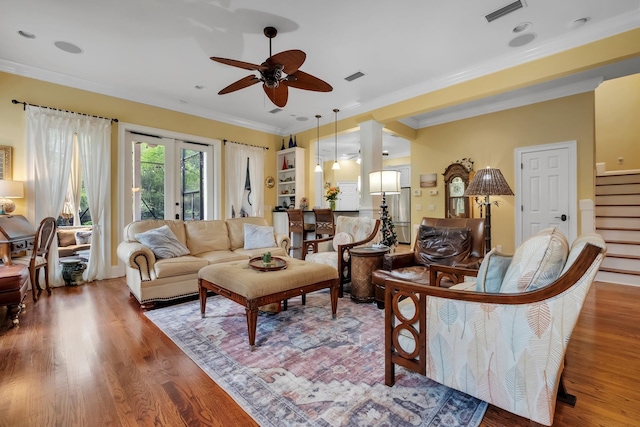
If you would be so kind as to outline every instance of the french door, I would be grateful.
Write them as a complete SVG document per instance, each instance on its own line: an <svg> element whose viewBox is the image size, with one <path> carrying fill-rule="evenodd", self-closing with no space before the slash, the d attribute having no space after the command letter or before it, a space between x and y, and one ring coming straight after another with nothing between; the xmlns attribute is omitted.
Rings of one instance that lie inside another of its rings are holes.
<svg viewBox="0 0 640 427"><path fill-rule="evenodd" d="M150 219L173 219L196 220L213 218L213 199L212 195L213 167L212 157L214 152L209 145L187 142L171 138L160 137L132 132L126 132L126 144L131 147L132 161L132 206L133 220Z"/></svg>

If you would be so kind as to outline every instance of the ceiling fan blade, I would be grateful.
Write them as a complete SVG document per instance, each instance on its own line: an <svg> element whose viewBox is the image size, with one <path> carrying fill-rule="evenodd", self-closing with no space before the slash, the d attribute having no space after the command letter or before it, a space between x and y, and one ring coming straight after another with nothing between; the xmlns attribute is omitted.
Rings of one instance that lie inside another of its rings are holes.
<svg viewBox="0 0 640 427"><path fill-rule="evenodd" d="M324 92L329 92L333 90L332 86L320 79L302 71L295 71L297 72L288 75L286 79L281 82L288 86L300 89L313 91Z"/></svg>
<svg viewBox="0 0 640 427"><path fill-rule="evenodd" d="M262 86L266 94L273 103L277 106L281 108L285 106L288 100L288 90L287 86L281 84L277 87L268 87L265 85Z"/></svg>
<svg viewBox="0 0 640 427"><path fill-rule="evenodd" d="M225 94L236 91L260 82L260 79L253 75L251 75L237 81L233 83L221 90L218 94L220 95Z"/></svg>
<svg viewBox="0 0 640 427"><path fill-rule="evenodd" d="M298 50L288 50L274 55L267 59L266 63L270 65L274 65L279 64L284 67L283 71L287 74L291 74L296 72L304 62L306 58L305 52Z"/></svg>
<svg viewBox="0 0 640 427"><path fill-rule="evenodd" d="M209 59L223 64L232 66L249 70L265 70L269 67L262 65L258 65L246 62L231 59L216 57L212 57Z"/></svg>

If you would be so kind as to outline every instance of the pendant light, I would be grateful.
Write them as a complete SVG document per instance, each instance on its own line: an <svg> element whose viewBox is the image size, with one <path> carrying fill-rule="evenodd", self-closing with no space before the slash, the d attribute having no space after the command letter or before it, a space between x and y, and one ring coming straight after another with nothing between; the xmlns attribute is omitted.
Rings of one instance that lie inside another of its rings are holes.
<svg viewBox="0 0 640 427"><path fill-rule="evenodd" d="M337 113L340 111L337 109L333 109L333 110L335 114L335 135L334 156L334 162L332 166L332 170L339 170L340 166L337 160Z"/></svg>
<svg viewBox="0 0 640 427"><path fill-rule="evenodd" d="M314 172L322 172L322 166L320 165L319 148L320 141L319 136L319 120L321 117L321 115L316 115L317 121L317 164L315 167Z"/></svg>

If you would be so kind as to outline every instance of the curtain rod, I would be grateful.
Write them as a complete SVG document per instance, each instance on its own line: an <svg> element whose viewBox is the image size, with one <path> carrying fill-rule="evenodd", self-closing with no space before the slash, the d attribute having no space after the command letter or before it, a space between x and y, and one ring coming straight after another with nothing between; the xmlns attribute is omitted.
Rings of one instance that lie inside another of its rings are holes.
<svg viewBox="0 0 640 427"><path fill-rule="evenodd" d="M66 112L76 114L92 117L110 120L117 123L119 120L116 118L110 118L82 113L75 112L51 107L38 105L20 101L13 99L11 102L14 104L22 104L23 106L23 110L26 110L26 105L54 110Z"/></svg>
<svg viewBox="0 0 640 427"><path fill-rule="evenodd" d="M226 146L227 141L228 142L241 145L248 146L252 147L261 148L265 150L269 150L269 148L267 147L257 146L250 144L237 142L224 139L223 138L223 142Z"/></svg>

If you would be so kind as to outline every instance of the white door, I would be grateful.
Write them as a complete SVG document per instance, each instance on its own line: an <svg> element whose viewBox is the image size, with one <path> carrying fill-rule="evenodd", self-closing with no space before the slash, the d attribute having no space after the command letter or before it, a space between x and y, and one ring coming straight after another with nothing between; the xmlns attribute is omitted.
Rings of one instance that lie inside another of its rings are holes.
<svg viewBox="0 0 640 427"><path fill-rule="evenodd" d="M357 211L359 208L359 198L357 182L338 182L337 184L340 189L340 193L336 205L336 210L343 211Z"/></svg>
<svg viewBox="0 0 640 427"><path fill-rule="evenodd" d="M545 228L555 226L571 241L575 240L577 229L577 208L576 145L574 140L570 142L529 147L516 150L516 178L517 185L516 198L516 246L530 236Z"/></svg>
<svg viewBox="0 0 640 427"><path fill-rule="evenodd" d="M207 196L212 194L211 183L213 179L212 150L208 145L190 143L170 138L157 137L127 132L127 138L133 157L132 171L133 185L133 219L182 219L186 220L211 218L213 199Z"/></svg>

